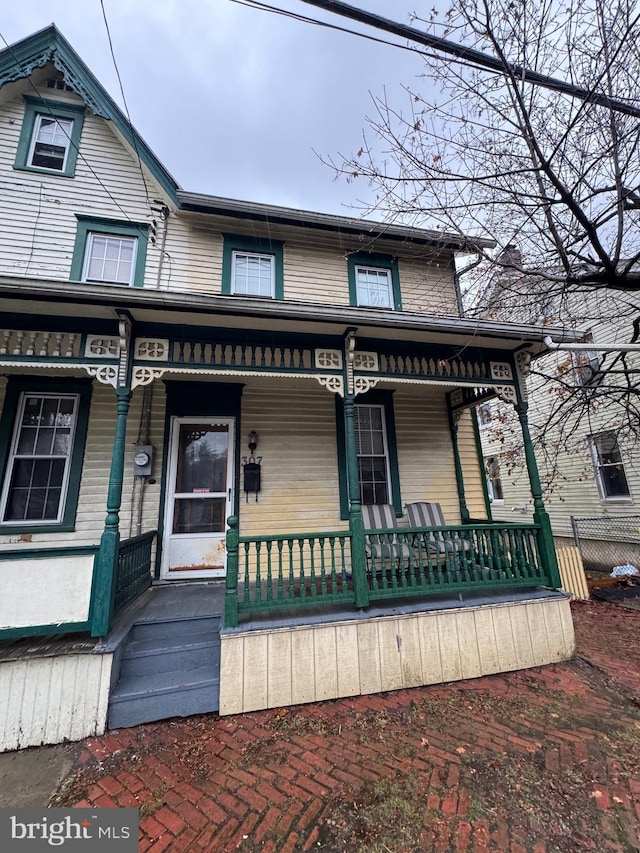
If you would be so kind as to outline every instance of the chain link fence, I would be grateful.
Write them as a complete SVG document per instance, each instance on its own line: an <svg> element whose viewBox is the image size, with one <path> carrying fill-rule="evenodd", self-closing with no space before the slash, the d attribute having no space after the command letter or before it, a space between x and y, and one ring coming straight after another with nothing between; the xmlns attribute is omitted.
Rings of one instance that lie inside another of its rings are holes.
<svg viewBox="0 0 640 853"><path fill-rule="evenodd" d="M640 568L640 514L629 516L610 516L586 518L571 517L572 526L576 545L580 550L585 570L610 573L614 567L629 564Z"/></svg>

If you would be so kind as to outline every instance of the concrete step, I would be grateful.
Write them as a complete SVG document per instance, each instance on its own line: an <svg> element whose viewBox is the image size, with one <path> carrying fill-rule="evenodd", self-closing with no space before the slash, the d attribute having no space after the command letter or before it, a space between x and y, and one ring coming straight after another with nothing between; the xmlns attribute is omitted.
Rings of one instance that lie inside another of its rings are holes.
<svg viewBox="0 0 640 853"><path fill-rule="evenodd" d="M132 726L176 716L184 716L217 711L219 707L219 671L210 666L201 666L187 671L183 670L122 679L111 693L108 716L108 729Z"/></svg>
<svg viewBox="0 0 640 853"><path fill-rule="evenodd" d="M220 638L218 632L207 631L200 633L189 633L180 638L169 637L134 639L128 641L123 652L120 668L120 680L128 678L181 670L188 670L207 665L219 670L220 660Z"/></svg>

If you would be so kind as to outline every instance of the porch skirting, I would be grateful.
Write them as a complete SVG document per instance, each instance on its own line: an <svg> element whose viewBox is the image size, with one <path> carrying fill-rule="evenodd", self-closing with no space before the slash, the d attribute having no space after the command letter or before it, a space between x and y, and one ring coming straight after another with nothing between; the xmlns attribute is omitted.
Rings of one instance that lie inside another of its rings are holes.
<svg viewBox="0 0 640 853"><path fill-rule="evenodd" d="M105 730L113 656L109 653L69 653L69 649L55 648L39 653L34 649L18 657L0 656L0 719L4 722L0 727L0 752L11 751L27 747L81 740L86 737L103 734Z"/></svg>
<svg viewBox="0 0 640 853"><path fill-rule="evenodd" d="M510 600L476 604L439 603L435 609L390 614L358 614L333 621L319 620L312 624L262 626L249 630L243 627L221 631L220 715L224 715L460 680L569 660L575 654L575 641L568 597L561 593L542 591L528 595L523 593Z"/></svg>

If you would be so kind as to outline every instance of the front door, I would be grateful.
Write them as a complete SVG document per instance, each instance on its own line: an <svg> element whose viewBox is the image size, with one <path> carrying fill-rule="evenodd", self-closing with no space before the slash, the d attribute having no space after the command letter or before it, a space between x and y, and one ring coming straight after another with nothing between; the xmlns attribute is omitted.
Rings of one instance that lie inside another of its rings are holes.
<svg viewBox="0 0 640 853"><path fill-rule="evenodd" d="M162 572L162 577L174 579L224 576L226 565L225 537L226 519L231 514L234 481L233 448L234 418L198 418L172 417L171 422L165 513Z"/></svg>

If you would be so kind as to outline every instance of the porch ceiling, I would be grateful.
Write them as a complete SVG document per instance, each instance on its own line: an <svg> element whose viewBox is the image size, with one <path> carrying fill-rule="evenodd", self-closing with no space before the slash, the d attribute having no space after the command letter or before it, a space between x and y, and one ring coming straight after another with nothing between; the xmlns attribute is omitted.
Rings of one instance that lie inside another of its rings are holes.
<svg viewBox="0 0 640 853"><path fill-rule="evenodd" d="M75 282L0 277L0 296L5 311L31 315L31 324L37 323L36 317L73 317L102 320L115 320L114 309L127 309L138 322L185 326L218 327L233 329L255 329L258 321L261 328L273 331L334 336L342 336L347 328L355 328L359 338L482 347L508 351L517 350L525 344L534 356L545 351L544 336L550 336L557 341L571 342L582 339L581 332L563 327L537 326L403 312L335 306L301 302L276 302L232 296L198 294L176 291L172 292L116 286L87 285Z"/></svg>

